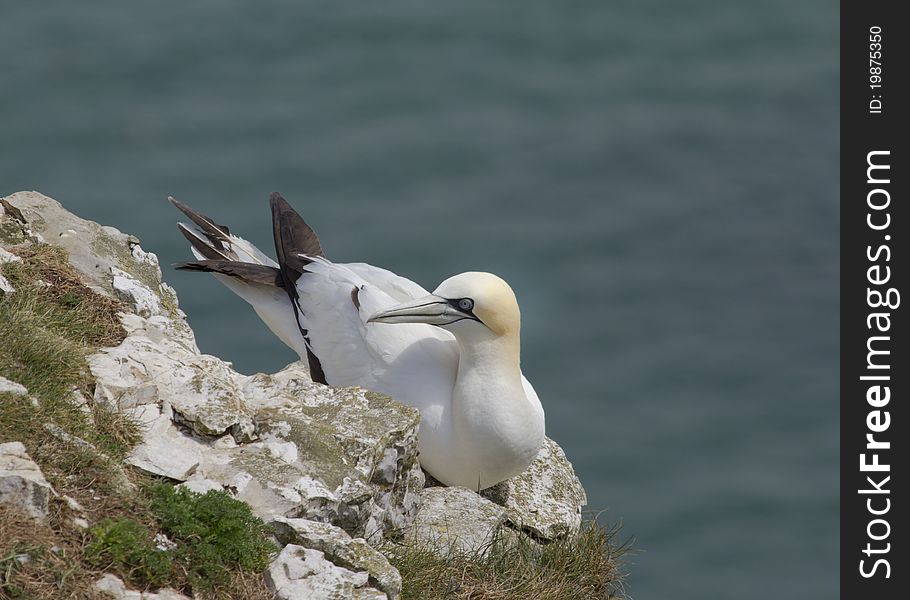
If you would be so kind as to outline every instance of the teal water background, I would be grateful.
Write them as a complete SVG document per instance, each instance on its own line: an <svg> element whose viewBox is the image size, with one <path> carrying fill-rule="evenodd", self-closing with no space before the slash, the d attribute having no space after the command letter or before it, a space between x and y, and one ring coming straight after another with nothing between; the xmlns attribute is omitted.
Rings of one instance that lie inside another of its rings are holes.
<svg viewBox="0 0 910 600"><path fill-rule="evenodd" d="M328 256L339 261L365 261L392 269L432 289L443 278L464 270L490 270L512 282L523 311L523 367L546 406L548 432L566 449L604 522L622 521L638 552L628 558L628 590L634 599L830 599L837 593L838 507L838 27L837 4L815 0L558 2L374 3L228 1L125 3L108 0L89 3L3 3L0 13L0 195L33 188L56 198L80 215L133 233L159 257L204 350L232 361L242 372L275 371L294 358L242 302L209 278L172 271L166 266L189 256L165 197L173 194L271 251L267 193L280 190L319 232Z"/></svg>

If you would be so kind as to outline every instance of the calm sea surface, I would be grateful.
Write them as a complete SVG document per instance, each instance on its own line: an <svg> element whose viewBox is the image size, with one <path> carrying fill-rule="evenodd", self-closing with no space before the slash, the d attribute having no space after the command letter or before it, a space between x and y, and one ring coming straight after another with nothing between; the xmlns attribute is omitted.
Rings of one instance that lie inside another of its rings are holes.
<svg viewBox="0 0 910 600"><path fill-rule="evenodd" d="M493 270L514 284L523 311L523 367L547 407L548 433L563 445L589 491L590 507L637 539L627 588L635 599L831 599L837 592L838 99L837 4L813 0L732 2L697 1L376 3L206 1L125 3L110 0L90 3L4 3L0 20L0 196L22 189L42 190L81 215L135 234L167 265L189 256L165 197L171 193L271 251L267 193L280 190L316 228L331 259L381 264L432 289L443 278L464 270ZM260 323L250 309L211 279L165 268L204 350L232 361L241 372L275 371L294 358Z"/></svg>

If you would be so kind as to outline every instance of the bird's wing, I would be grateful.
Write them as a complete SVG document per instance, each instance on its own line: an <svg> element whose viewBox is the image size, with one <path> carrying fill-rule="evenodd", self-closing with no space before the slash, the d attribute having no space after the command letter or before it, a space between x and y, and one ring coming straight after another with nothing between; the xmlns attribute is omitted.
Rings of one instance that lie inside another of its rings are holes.
<svg viewBox="0 0 910 600"><path fill-rule="evenodd" d="M537 394L530 382L522 374L522 385L526 396L528 400L540 415L542 420L544 417L544 410Z"/></svg>
<svg viewBox="0 0 910 600"><path fill-rule="evenodd" d="M322 364L328 383L332 385L356 385L391 395L398 400L426 411L429 419L435 405L447 405L451 398L458 364L458 347L451 333L431 325L366 323L369 317L379 311L428 293L419 285L385 270L360 263L351 265L334 263L320 257L310 256L304 272L296 283L300 303L302 325L309 333L310 346Z"/></svg>
<svg viewBox="0 0 910 600"><path fill-rule="evenodd" d="M428 291L418 284L409 279L405 278L385 269L364 263L345 263L344 266L364 280L377 287L391 297L398 303L402 303L428 295Z"/></svg>

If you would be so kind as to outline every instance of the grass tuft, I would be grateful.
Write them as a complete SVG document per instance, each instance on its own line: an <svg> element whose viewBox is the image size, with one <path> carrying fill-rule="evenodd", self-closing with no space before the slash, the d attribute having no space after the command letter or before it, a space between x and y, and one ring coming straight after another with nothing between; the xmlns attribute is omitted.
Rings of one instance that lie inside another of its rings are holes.
<svg viewBox="0 0 910 600"><path fill-rule="evenodd" d="M267 567L276 548L267 538L268 530L262 521L253 516L248 505L232 498L225 492L211 491L205 494L196 493L164 483L157 483L146 488L151 500L151 511L158 527L173 545L170 549L157 546L151 529L129 518L106 519L90 530L92 541L87 548L86 556L93 565L120 573L130 585L142 588L159 587L165 584L187 591L216 593L226 593L230 588L233 571L242 570L257 574Z"/></svg>
<svg viewBox="0 0 910 600"><path fill-rule="evenodd" d="M433 547L400 545L389 542L381 549L402 575L403 585L402 600L510 600L518 598L525 600L607 599L622 597L622 577L619 560L626 548L625 544L615 544L617 529L604 529L594 521L587 521L576 535L544 544L540 544L507 528L502 528L490 543L475 552L460 552L448 547L448 557L440 557Z"/></svg>
<svg viewBox="0 0 910 600"><path fill-rule="evenodd" d="M154 527L166 536L172 548L157 545L152 529L130 518L105 519L89 530L91 541L86 549L86 559L95 567L118 572L131 587L147 588L168 585L189 592L228 595L236 572L260 573L266 569L276 548L269 540L269 530L262 521L254 516L249 506L224 492L211 491L201 495L166 483L154 483L147 487Z"/></svg>
<svg viewBox="0 0 910 600"><path fill-rule="evenodd" d="M229 580L229 571L234 568L257 573L266 569L277 548L268 540L269 530L261 520L253 515L250 506L221 491L212 491L202 494L164 484L156 484L149 488L152 510L162 530L177 546L171 554L183 570L192 590L210 590L226 585Z"/></svg>
<svg viewBox="0 0 910 600"><path fill-rule="evenodd" d="M122 517L114 519L105 519L89 530L92 540L86 548L85 555L87 562L105 571L114 570L124 575L124 579L141 588L160 587L170 580L172 568L167 553L157 548L152 534L148 528L131 518Z"/></svg>

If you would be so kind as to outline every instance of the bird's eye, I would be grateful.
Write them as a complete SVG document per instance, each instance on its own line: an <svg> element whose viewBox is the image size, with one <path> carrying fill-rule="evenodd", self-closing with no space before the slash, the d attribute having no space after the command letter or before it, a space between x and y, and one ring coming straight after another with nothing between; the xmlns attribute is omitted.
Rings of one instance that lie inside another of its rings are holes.
<svg viewBox="0 0 910 600"><path fill-rule="evenodd" d="M474 301L469 298L463 298L458 301L458 308L461 310L466 312L472 310L474 306Z"/></svg>

